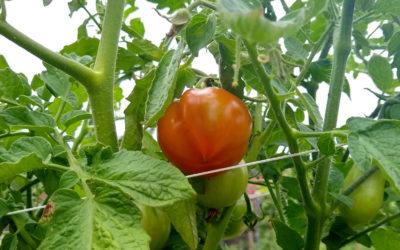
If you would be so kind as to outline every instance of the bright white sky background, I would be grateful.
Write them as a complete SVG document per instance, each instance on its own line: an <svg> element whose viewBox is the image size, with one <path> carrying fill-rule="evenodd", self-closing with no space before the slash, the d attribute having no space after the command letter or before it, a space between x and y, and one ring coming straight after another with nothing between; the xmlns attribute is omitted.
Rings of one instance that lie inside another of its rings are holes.
<svg viewBox="0 0 400 250"><path fill-rule="evenodd" d="M87 18L87 14L82 9L74 13L71 19L69 16L68 0L54 0L48 7L43 7L42 0L13 0L11 1L6 1L7 11L7 21L12 25L33 39L52 50L57 51L61 50L63 46L71 43L75 41L77 36L77 27ZM348 117L355 116L365 116L371 113L375 109L377 98L364 88L369 88L377 92L377 90L369 77L364 74L360 74L360 76L355 80L348 76L350 82L352 99L350 100L344 93L342 96L338 126L344 125ZM44 68L40 60L1 36L0 37L0 54L4 55L11 68L15 71L23 73L31 80L34 74L41 72ZM140 8L130 16L133 17L140 17L145 26L145 38L151 40L154 44L158 45L165 34L170 29L170 24L164 19L158 16L153 9L156 6L143 0L136 0L136 5ZM214 59L210 53L203 49L193 63L193 66L207 73L212 73L217 74L218 69ZM317 101L320 108L321 114L324 115L328 90L328 84L322 83L318 92ZM133 82L127 82L122 85L124 92L124 96L127 96L133 88ZM95 0L87 0L88 4L88 9L94 12L95 6ZM118 122L118 134L123 135L123 122ZM126 101L122 104L124 108L127 104ZM280 1L274 1L278 4Z"/></svg>

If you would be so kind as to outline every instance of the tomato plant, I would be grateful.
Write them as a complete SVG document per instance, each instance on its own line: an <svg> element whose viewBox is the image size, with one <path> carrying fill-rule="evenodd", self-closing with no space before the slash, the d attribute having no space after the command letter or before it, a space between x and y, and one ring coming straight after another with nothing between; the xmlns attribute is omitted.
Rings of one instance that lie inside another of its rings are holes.
<svg viewBox="0 0 400 250"><path fill-rule="evenodd" d="M399 103L400 75L400 0L310 0L298 1L242 0L126 0L10 1L0 0L0 209L1 249L144 249L153 248L213 250L225 244L235 244L234 249L302 249L306 250L352 248L355 243L377 249L397 249L400 244L399 230L400 176L400 107ZM243 228L235 203L246 190L248 182L255 186L246 194L255 208L245 214L245 220L255 233L222 243L224 237L235 237ZM66 43L59 38L68 28L51 26L64 17L75 32ZM202 172L228 166L236 168L217 174L206 174ZM27 53L43 61L24 64L32 60ZM242 158L246 167L235 166ZM157 32L163 36L161 41L153 36ZM70 13L60 12L56 8L63 8ZM37 23L41 16L46 22Z"/></svg>
<svg viewBox="0 0 400 250"><path fill-rule="evenodd" d="M239 98L223 89L211 87L202 89L191 89L187 91L181 96L180 100L175 101L169 106L164 115L158 122L157 133L158 137L158 141L163 152L170 161L182 171L187 174L192 174L217 169L234 165L240 161L246 152L251 131L251 117L246 107ZM216 174L211 174L206 176L208 177Z"/></svg>
<svg viewBox="0 0 400 250"><path fill-rule="evenodd" d="M202 184L204 185L201 193L198 193L197 198L199 204L205 207L209 208L213 208L217 209L226 207L234 204L243 194L247 186L248 178L248 171L246 167L243 167L230 170L218 175L204 179Z"/></svg>
<svg viewBox="0 0 400 250"><path fill-rule="evenodd" d="M382 205L384 192L385 180L380 170L378 170L373 174L352 192L349 196L353 201L352 207L350 207L343 205L340 208L340 216L342 216L351 227L355 227L364 225L371 221L377 214ZM343 188L347 188L363 175L363 172L355 166L353 166L347 175L345 179Z"/></svg>

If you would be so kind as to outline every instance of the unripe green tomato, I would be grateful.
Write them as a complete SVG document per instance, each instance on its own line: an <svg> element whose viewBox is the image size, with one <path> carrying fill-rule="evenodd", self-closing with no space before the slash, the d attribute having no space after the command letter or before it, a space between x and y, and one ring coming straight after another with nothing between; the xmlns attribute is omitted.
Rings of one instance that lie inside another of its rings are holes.
<svg viewBox="0 0 400 250"><path fill-rule="evenodd" d="M355 227L362 226L366 224L376 216L383 202L384 188L385 184L385 180L380 170L378 170L353 191L349 196L353 201L353 205L351 208L343 204L339 208L340 212L340 216L344 218L347 223L350 227ZM363 172L354 165L348 174L345 179L344 186L343 188L345 189L352 185L355 181L363 175Z"/></svg>
<svg viewBox="0 0 400 250"><path fill-rule="evenodd" d="M141 223L144 229L151 239L150 242L150 249L155 250L162 249L168 240L171 228L170 220L168 216L165 212L160 209L147 206L138 206L142 212L142 218Z"/></svg>
<svg viewBox="0 0 400 250"><path fill-rule="evenodd" d="M240 168L236 168L212 177L204 179L204 191L202 194L198 194L197 198L199 204L205 207L210 208L220 209L229 206L233 205L243 194L247 186L248 180L248 171L246 167L242 167Z"/></svg>
<svg viewBox="0 0 400 250"><path fill-rule="evenodd" d="M226 240L235 238L242 234L247 228L243 220L243 216L246 214L247 210L247 205L245 200L242 195L242 198L237 201L233 209L232 214L224 233L224 237L222 237Z"/></svg>

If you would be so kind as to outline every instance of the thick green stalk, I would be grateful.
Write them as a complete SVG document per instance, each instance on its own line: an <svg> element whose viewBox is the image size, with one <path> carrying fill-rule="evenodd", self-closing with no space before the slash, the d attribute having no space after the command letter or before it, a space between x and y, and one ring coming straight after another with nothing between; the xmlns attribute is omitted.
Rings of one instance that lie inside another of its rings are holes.
<svg viewBox="0 0 400 250"><path fill-rule="evenodd" d="M351 36L354 5L355 0L344 0L338 36L334 44L334 50L332 74L331 76L330 87L326 109L325 118L323 129L325 131L333 130L336 126L339 108L341 94L342 92L345 74L346 65L349 54L351 50ZM313 195L323 208L326 204L327 186L329 171L331 160L328 158L319 165L316 172L315 183L313 189Z"/></svg>
<svg viewBox="0 0 400 250"><path fill-rule="evenodd" d="M94 84L94 83L98 77L97 73L88 67L85 66L78 62L64 56L58 53L52 51L28 37L24 34L10 25L6 22L0 19L0 34L16 44L42 60L63 71L73 77L80 82L86 87L89 87Z"/></svg>
<svg viewBox="0 0 400 250"><path fill-rule="evenodd" d="M333 65L326 111L323 129L325 131L333 130L336 126L341 95L344 81L344 77L347 60L351 50L351 36L354 7L355 0L344 0L338 36L334 44L334 48ZM316 171L315 181L312 193L313 197L321 209L321 213L317 215L316 219L308 222L308 227L317 229L312 234L307 233L305 249L319 249L319 245L323 224L328 215L327 200L327 188L331 159L328 158L319 164Z"/></svg>
<svg viewBox="0 0 400 250"><path fill-rule="evenodd" d="M219 244L223 236L230 219L235 205L234 205L224 209L223 213L221 217L218 222L211 222L208 226L207 234L203 250L214 250L218 249Z"/></svg>
<svg viewBox="0 0 400 250"><path fill-rule="evenodd" d="M258 54L256 49L254 45L246 41L243 41L247 49L256 73L266 92L267 97L276 120L280 126L285 136L291 153L296 153L300 152L296 139L292 133L292 129L290 128L282 111L280 103L270 81L270 79L266 72L264 68L258 61ZM317 209L316 205L311 196L307 181L306 172L302 161L299 155L292 158L297 174L298 179L302 195L305 208L308 214L314 214Z"/></svg>
<svg viewBox="0 0 400 250"><path fill-rule="evenodd" d="M94 70L100 73L101 77L97 85L88 89L89 98L94 120L96 136L97 140L102 143L111 147L113 151L118 151L118 143L114 119L113 98L113 91L115 79L115 70L120 30L122 25L123 13L125 2L124 0L109 0L106 6L106 10L103 25L102 33L96 60L94 66Z"/></svg>

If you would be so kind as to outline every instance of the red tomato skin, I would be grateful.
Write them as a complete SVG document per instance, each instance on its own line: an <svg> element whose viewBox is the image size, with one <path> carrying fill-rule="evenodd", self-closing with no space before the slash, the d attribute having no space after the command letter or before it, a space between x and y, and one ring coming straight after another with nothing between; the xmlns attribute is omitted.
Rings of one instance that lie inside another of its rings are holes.
<svg viewBox="0 0 400 250"><path fill-rule="evenodd" d="M210 87L202 89L191 89L185 92L180 99L173 102L167 109L164 115L158 122L158 142L163 152L170 162L176 166L186 174L192 174L221 168L237 164L242 158L246 152L251 132L252 124L251 117L246 107L241 100L227 91L219 88ZM210 177L218 174L211 174L203 177Z"/></svg>

